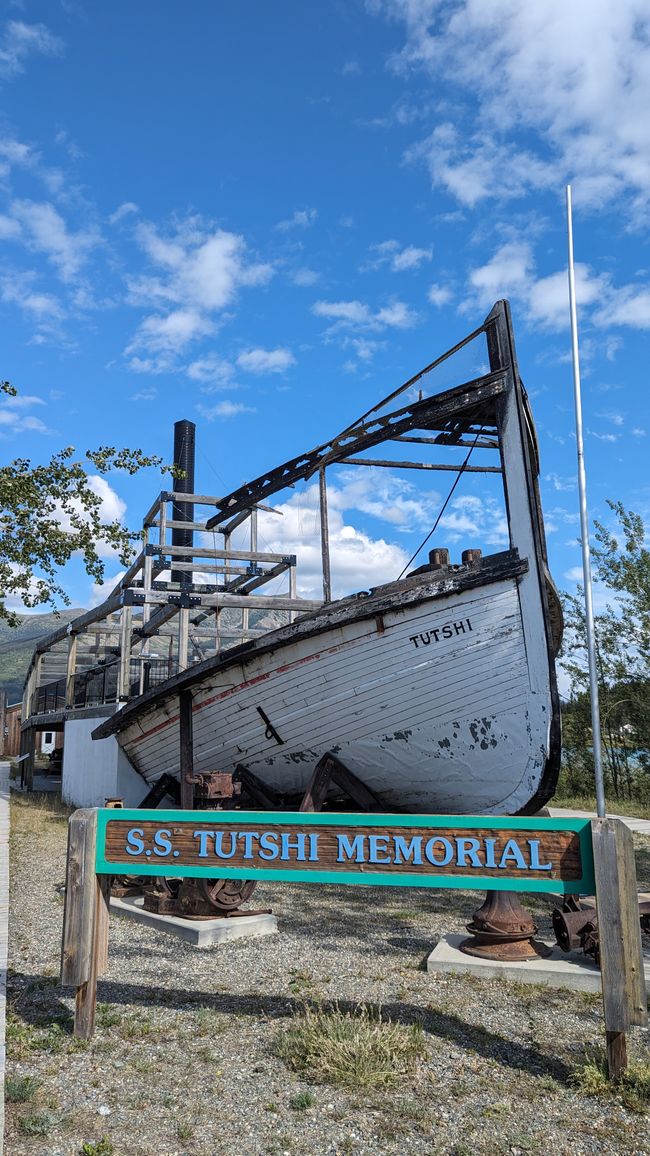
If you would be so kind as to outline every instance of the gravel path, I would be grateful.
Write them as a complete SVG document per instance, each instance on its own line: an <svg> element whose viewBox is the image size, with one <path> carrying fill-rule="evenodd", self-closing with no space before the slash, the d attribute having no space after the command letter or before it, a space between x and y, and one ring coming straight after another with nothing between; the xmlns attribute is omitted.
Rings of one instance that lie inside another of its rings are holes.
<svg viewBox="0 0 650 1156"><path fill-rule="evenodd" d="M99 984L99 1027L92 1043L82 1046L70 1036L72 992L58 986L66 832L65 816L52 809L56 803L16 799L13 807L10 965L9 1078L31 1077L37 1082L31 1100L7 1104L7 1156L76 1156L85 1151L92 1156L261 1156L265 1154L399 1154L550 1153L650 1153L647 1117L628 1110L617 1096L591 1097L576 1089L571 1079L585 1052L603 1041L600 1000L594 996L457 976L429 976L421 965L440 933L460 930L480 900L479 895L421 890L267 885L257 888L254 906L271 906L280 921L281 934L201 951L122 918L111 922L109 973ZM393 1021L422 1024L428 1052L415 1075L390 1092L346 1091L300 1079L274 1053L274 1044L306 999L337 1000L343 1009L361 1003L380 1004ZM549 903L530 897L542 934L549 934ZM650 840L638 836L643 876L650 869ZM648 1060L643 1032L632 1037L633 1052Z"/></svg>

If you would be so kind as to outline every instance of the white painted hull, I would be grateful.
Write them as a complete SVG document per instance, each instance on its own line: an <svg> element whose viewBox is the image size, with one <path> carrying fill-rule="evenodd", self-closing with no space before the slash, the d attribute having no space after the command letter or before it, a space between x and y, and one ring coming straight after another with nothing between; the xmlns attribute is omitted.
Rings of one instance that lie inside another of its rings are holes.
<svg viewBox="0 0 650 1156"><path fill-rule="evenodd" d="M532 581L530 574L443 596L424 581L422 590L407 603L390 605L377 617L333 617L331 627L310 632L301 622L277 632L278 646L272 646L273 635L266 636L264 648L214 666L193 685L194 772L232 771L242 763L264 783L286 795L303 792L318 760L329 750L378 795L389 811L396 807L419 812L508 814L527 806L541 786L549 756L552 709L551 673L541 678L538 664L533 686L526 648L521 587ZM179 755L178 690L171 690L140 706L127 725L126 714L117 737L129 759L150 784L165 773L178 775ZM260 706L273 728L257 712Z"/></svg>

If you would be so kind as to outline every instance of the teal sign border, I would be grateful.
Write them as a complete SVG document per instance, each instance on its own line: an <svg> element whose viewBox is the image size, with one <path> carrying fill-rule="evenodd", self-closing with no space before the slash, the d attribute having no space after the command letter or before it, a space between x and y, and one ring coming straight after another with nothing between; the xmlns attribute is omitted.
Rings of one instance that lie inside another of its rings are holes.
<svg viewBox="0 0 650 1156"><path fill-rule="evenodd" d="M557 893L593 894L595 889L592 840L590 820L574 818L540 819L528 817L461 816L445 815L312 812L236 811L193 811L100 808L97 813L96 870L97 874L223 878L354 885L368 885ZM437 829L466 833L476 829L519 831L572 831L579 835L583 874L580 880L562 881L556 878L526 878L525 871L513 876L502 870L493 874L449 875L445 873L421 875L413 871L385 873L368 864L366 869L353 872L345 871L306 870L294 867L257 869L248 867L228 868L214 861L211 866L179 865L162 858L153 863L140 863L126 855L123 862L107 862L104 856L107 824L111 821L139 824L144 821L156 822L161 828L183 824L212 824L216 827L245 824L299 828L306 826L335 826L342 831L379 826L388 831L405 827L421 827L434 833Z"/></svg>

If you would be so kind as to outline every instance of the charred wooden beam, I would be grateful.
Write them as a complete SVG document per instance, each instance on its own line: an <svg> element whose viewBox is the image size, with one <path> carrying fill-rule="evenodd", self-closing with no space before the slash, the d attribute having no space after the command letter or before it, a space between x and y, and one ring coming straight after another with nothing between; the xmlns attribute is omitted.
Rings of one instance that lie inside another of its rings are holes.
<svg viewBox="0 0 650 1156"><path fill-rule="evenodd" d="M426 399L345 431L330 442L289 461L267 474L256 479L222 499L220 512L207 521L206 528L211 530L267 496L299 481L309 478L321 468L403 433L416 429L445 429L454 418L464 418L466 422L494 423L496 419L495 401L506 389L505 375L500 371L463 384L433 398Z"/></svg>

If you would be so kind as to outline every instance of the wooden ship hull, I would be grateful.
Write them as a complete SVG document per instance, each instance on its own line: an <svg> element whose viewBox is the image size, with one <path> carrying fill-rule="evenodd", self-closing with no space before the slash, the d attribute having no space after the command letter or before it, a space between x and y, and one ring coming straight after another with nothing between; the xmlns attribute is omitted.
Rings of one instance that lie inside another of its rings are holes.
<svg viewBox="0 0 650 1156"><path fill-rule="evenodd" d="M554 665L561 619L548 571L537 483L537 451L532 420L517 370L507 303L499 302L484 324L491 371L480 378L369 421L367 415L332 442L296 459L223 499L211 524L219 529L297 479L319 474L323 499L325 467L335 463L396 465L351 457L390 439L460 447L489 447L498 451L511 548L485 557L472 551L463 565L450 566L444 552L432 552L429 563L399 580L332 602L324 533L324 605L281 627L191 667L154 690L129 702L94 732L97 739L114 733L127 757L151 787L164 774L180 777L180 700L190 694L194 775L218 771L247 776L286 804L300 799L321 759L330 753L367 788L387 811L498 814L533 813L553 795L560 764L559 712Z"/></svg>

